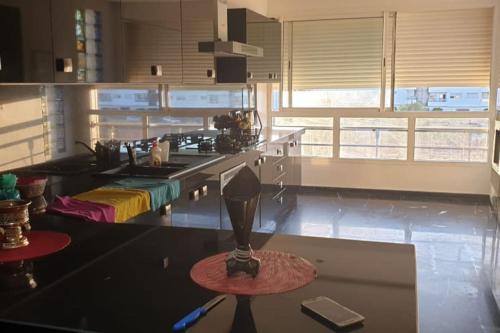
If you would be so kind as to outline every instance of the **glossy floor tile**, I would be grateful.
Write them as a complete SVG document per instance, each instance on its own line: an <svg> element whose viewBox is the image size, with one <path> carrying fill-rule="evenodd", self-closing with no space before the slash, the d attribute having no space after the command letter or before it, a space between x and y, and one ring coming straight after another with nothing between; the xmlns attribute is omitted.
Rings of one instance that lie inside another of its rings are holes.
<svg viewBox="0 0 500 333"><path fill-rule="evenodd" d="M492 216L487 197L459 196L375 191L299 188L290 190L288 195L294 198L294 207L286 214L275 216L263 216L263 227L260 231L288 234L402 243L410 243L416 245L420 330L427 333L486 332L500 332L500 315L494 295L496 290L491 288L489 281L496 278L497 248L498 248L496 219Z"/></svg>

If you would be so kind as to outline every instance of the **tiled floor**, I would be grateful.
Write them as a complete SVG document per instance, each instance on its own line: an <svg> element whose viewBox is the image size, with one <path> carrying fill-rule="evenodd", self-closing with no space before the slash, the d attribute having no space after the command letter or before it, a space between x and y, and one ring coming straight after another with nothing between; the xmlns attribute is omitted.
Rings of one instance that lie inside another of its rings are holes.
<svg viewBox="0 0 500 333"><path fill-rule="evenodd" d="M296 201L289 214L276 218L267 218L263 231L288 234L375 241L409 243L415 244L417 253L418 291L420 330L426 333L452 333L500 332L500 314L488 281L492 268L490 263L496 261L495 250L499 246L493 236L497 233L495 220L491 215L487 197L458 196L353 190L344 190L309 188L300 188L288 192Z"/></svg>

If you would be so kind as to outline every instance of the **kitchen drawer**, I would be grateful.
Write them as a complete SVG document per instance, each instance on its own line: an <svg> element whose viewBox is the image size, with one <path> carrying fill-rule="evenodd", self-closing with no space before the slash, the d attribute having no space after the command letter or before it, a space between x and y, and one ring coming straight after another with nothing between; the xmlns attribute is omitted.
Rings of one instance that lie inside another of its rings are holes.
<svg viewBox="0 0 500 333"><path fill-rule="evenodd" d="M267 149L264 155L267 156L281 157L285 156L285 144L283 143L271 143L267 145Z"/></svg>
<svg viewBox="0 0 500 333"><path fill-rule="evenodd" d="M281 158L283 159L280 159L271 166L272 170L272 178L273 180L283 176L287 171L286 158Z"/></svg>
<svg viewBox="0 0 500 333"><path fill-rule="evenodd" d="M273 188L272 193L272 197L274 198L280 194L280 193L285 191L286 189L286 173L287 172L283 173L273 181L272 188Z"/></svg>

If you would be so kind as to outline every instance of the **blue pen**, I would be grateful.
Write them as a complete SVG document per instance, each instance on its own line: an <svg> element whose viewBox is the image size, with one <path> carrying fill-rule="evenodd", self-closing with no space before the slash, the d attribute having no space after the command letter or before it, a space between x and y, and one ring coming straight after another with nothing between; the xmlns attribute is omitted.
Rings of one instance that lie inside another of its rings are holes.
<svg viewBox="0 0 500 333"><path fill-rule="evenodd" d="M200 317L205 315L209 310L221 302L226 298L226 295L221 295L214 298L204 305L195 309L195 310L190 313L183 318L173 326L173 331L177 332L185 330L189 326L197 321Z"/></svg>

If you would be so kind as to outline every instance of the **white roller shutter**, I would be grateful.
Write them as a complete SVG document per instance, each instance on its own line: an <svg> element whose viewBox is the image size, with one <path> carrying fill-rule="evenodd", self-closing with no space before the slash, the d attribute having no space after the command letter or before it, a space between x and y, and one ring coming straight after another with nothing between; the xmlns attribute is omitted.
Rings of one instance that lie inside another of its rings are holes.
<svg viewBox="0 0 500 333"><path fill-rule="evenodd" d="M293 90L325 89L362 88L372 88L380 87L383 32L383 18L364 18L360 19L345 19L293 22L292 53L292 80Z"/></svg>
<svg viewBox="0 0 500 333"><path fill-rule="evenodd" d="M429 12L397 13L396 40L396 87L489 87L492 28L492 9L477 9Z"/></svg>

